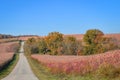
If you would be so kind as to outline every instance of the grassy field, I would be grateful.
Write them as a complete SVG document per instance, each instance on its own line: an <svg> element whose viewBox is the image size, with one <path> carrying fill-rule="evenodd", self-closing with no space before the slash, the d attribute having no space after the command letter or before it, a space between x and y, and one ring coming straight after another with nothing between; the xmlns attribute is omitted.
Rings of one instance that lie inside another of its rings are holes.
<svg viewBox="0 0 120 80"><path fill-rule="evenodd" d="M53 74L48 70L50 69L48 69L42 65L37 61L32 59L32 58L29 57L31 56L27 56L27 58L33 71L35 74L39 79L40 80L119 80L120 77L115 78L103 77L99 76L95 74L87 74L83 76L78 75L70 74L69 75L61 73L57 74Z"/></svg>
<svg viewBox="0 0 120 80"><path fill-rule="evenodd" d="M5 77L13 70L19 59L19 54L15 54L13 60L5 67L4 68L1 72L0 70L0 80Z"/></svg>

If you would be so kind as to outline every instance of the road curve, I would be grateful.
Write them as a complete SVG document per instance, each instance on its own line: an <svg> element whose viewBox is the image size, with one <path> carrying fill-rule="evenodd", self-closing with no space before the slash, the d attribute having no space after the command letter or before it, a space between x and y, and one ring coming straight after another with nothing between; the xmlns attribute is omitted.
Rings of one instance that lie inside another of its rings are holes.
<svg viewBox="0 0 120 80"><path fill-rule="evenodd" d="M19 60L17 64L11 73L6 77L1 80L38 80L38 79L33 73L26 58L24 55L24 51L23 46L24 46L24 42L22 42L21 44L20 55L19 53L20 57Z"/></svg>

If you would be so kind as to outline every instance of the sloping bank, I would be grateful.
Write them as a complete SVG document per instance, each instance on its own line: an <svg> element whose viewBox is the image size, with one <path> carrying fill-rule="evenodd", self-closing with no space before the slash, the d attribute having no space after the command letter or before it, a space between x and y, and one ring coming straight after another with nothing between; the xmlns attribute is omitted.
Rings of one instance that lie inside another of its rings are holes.
<svg viewBox="0 0 120 80"><path fill-rule="evenodd" d="M58 74L60 79L60 76L67 78L64 80L70 80L68 79L75 80L77 78L76 80L82 80L81 78L85 78L85 79L82 79L84 80L96 80L95 76L100 77L96 79L98 80L102 80L103 77L103 80L109 80L109 79L114 80L118 80L120 77L120 50L114 50L116 51L111 51L104 53L95 55L85 56L57 56L43 55L35 54L31 56L34 60L32 61L31 59L32 64L35 64L33 65L32 65L38 76L41 76L39 75L45 73L46 75L51 75L49 74L48 74L44 71L48 69L49 70L51 74L55 75ZM72 74L76 74L80 75L78 77L74 77L73 79L71 79L72 77L68 77L68 75L74 75ZM41 64L47 67L41 67ZM52 80L50 76L48 79L48 80ZM87 76L89 75L85 76L82 75L86 75L86 74L90 74L89 76ZM92 77L90 76L92 73L93 76ZM37 68L39 69L35 70L37 66ZM104 77L108 77L106 78L104 79ZM52 77L57 77L55 76L54 76ZM86 79L86 78L88 78L90 79ZM79 77L82 76L84 77ZM57 80L56 78L55 80Z"/></svg>
<svg viewBox="0 0 120 80"><path fill-rule="evenodd" d="M5 43L0 44L0 49L1 47L0 54L0 80L9 74L12 70L16 64L18 60L19 57L18 56L20 55L16 54L18 52L19 48L20 45L18 41L17 42L13 42Z"/></svg>

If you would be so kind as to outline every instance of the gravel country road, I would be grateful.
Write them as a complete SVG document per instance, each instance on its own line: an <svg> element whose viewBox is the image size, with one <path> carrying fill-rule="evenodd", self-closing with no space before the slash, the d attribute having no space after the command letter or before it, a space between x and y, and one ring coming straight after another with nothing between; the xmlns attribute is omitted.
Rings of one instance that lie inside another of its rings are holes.
<svg viewBox="0 0 120 80"><path fill-rule="evenodd" d="M19 56L20 54L19 58L20 57L18 62L14 69L13 70L8 76L1 80L38 80L38 79L33 73L26 58L24 55L24 49L23 51L24 42L22 42L21 45L20 53Z"/></svg>

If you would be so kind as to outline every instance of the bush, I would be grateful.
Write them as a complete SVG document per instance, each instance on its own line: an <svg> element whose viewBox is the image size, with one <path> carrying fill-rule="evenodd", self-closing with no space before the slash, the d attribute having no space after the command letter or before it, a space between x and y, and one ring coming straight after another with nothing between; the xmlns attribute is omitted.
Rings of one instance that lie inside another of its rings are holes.
<svg viewBox="0 0 120 80"><path fill-rule="evenodd" d="M75 37L69 36L70 37L66 37L63 42L62 46L62 50L60 51L64 54L69 55L77 55L81 54L82 48L83 48L82 45L80 41L77 41Z"/></svg>
<svg viewBox="0 0 120 80"><path fill-rule="evenodd" d="M36 46L32 46L31 49L31 53L39 53L39 48Z"/></svg>
<svg viewBox="0 0 120 80"><path fill-rule="evenodd" d="M118 43L117 39L113 38L110 38L104 37L101 42L103 48L105 48L105 51L117 49L120 47L118 47Z"/></svg>
<svg viewBox="0 0 120 80"><path fill-rule="evenodd" d="M98 77L105 77L114 78L119 76L120 74L120 68L116 68L116 67L110 64L105 63L101 65L96 72L98 73L96 73Z"/></svg>
<svg viewBox="0 0 120 80"><path fill-rule="evenodd" d="M46 54L48 51L47 45L44 39L45 38L39 38L37 44L38 42L39 52L42 53Z"/></svg>
<svg viewBox="0 0 120 80"><path fill-rule="evenodd" d="M39 49L37 41L35 38L29 38L25 43L24 48L26 53L31 54L35 53L39 53Z"/></svg>

